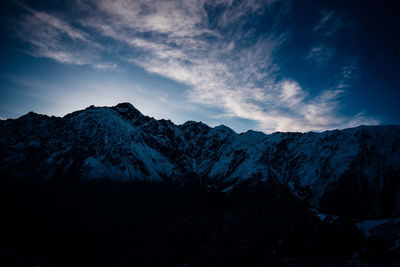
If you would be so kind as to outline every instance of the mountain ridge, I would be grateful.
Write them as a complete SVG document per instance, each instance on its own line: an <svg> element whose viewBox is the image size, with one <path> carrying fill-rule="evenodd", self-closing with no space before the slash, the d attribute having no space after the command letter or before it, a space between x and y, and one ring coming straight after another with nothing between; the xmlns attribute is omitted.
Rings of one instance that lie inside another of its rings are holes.
<svg viewBox="0 0 400 267"><path fill-rule="evenodd" d="M146 181L173 182L181 184L196 183L209 190L229 191L240 185L256 186L272 182L288 187L294 195L318 207L322 206L331 207L330 203L342 198L348 198L349 211L362 210L373 217L399 213L400 184L398 180L400 169L400 126L362 126L341 130L330 130L319 133L277 132L270 134L250 130L243 133L237 133L225 125L211 127L201 122L189 121L177 126L169 120L158 120L144 115L129 103L121 103L112 107L99 107L91 106L83 110L73 112L62 117L51 117L31 112L17 119L1 121L0 126L1 163L0 174L16 178L40 177L42 179L52 179L59 176L71 176L85 180L111 179L121 181ZM365 205L374 207L372 213ZM347 192L348 187L355 191Z"/></svg>

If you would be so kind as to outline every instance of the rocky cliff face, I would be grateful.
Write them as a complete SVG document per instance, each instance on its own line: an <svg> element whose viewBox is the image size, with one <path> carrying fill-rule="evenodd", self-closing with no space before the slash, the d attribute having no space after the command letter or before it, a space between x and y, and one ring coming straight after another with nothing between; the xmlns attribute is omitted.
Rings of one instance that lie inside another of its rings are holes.
<svg viewBox="0 0 400 267"><path fill-rule="evenodd" d="M56 177L72 177L76 179L110 179L122 181L160 181L181 183L196 183L210 190L229 191L241 185L260 186L267 184L280 184L288 187L294 195L328 211L376 217L399 214L400 184L400 126L362 126L350 129L328 131L321 133L275 133L267 135L261 132L251 131L238 134L226 126L210 127L200 122L190 121L178 126L167 120L158 120L143 115L129 103L123 103L113 107L92 107L69 114L62 118L29 113L17 119L0 121L0 171L3 177L52 179Z"/></svg>

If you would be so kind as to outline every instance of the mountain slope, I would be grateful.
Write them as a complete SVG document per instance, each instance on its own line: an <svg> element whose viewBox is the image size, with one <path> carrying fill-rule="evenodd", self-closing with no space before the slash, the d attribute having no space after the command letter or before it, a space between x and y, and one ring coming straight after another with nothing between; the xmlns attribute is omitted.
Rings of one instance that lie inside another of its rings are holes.
<svg viewBox="0 0 400 267"><path fill-rule="evenodd" d="M3 177L52 179L58 177L72 177L76 179L110 179L122 181L171 181L179 183L197 183L211 190L229 191L240 185L256 186L270 183L286 185L294 195L330 211L358 212L363 216L377 217L400 213L400 126L362 126L350 129L328 131L321 133L276 133L268 135L254 131L238 134L226 126L210 127L202 123L190 121L178 126L167 120L158 120L145 116L129 103L122 103L114 107L92 107L66 115L61 118L29 113L15 120L0 121L0 172Z"/></svg>

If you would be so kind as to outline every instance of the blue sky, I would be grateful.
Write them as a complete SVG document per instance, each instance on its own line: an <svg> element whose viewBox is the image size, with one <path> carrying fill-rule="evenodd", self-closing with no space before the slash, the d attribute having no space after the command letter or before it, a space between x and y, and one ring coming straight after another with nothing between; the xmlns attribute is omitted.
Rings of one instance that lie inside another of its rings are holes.
<svg viewBox="0 0 400 267"><path fill-rule="evenodd" d="M399 124L400 104L399 72L399 21L390 2L358 1L290 1L286 0L248 1L221 0L217 1L196 0L115 0L72 0L68 1L3 1L1 10L0 79L0 118L16 118L30 111L59 116L91 105L108 106L123 102L130 102L145 114L159 119L164 118L179 124L189 120L202 121L212 126L224 124L239 132L254 129L269 133L276 131L316 131L357 126L363 124Z"/></svg>

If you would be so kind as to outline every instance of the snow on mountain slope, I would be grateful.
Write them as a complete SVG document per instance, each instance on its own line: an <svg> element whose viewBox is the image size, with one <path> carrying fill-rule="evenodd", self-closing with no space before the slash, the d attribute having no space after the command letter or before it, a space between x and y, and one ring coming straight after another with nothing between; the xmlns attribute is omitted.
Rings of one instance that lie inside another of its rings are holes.
<svg viewBox="0 0 400 267"><path fill-rule="evenodd" d="M60 118L30 113L15 120L0 121L0 160L1 164L0 173L19 178L38 177L47 179L63 176L68 177L72 176L84 179L114 179L123 181L138 180L159 181L194 182L220 190L229 190L242 183L253 186L267 182L279 183L289 187L294 194L313 203L317 207L321 202L329 206L330 200L340 198L331 192L344 192L348 186L355 189L354 195L374 197L372 205L382 206L387 199L381 196L382 193L388 194L394 199L400 198L400 183L398 175L400 171L400 126L362 126L350 129L328 131L321 133L274 133L269 135L254 131L238 134L224 125L212 128L200 122L189 121L181 125L176 125L168 120L158 120L145 116L129 103L121 103L114 107L92 107L72 113ZM400 204L392 204L391 210L399 210Z"/></svg>

